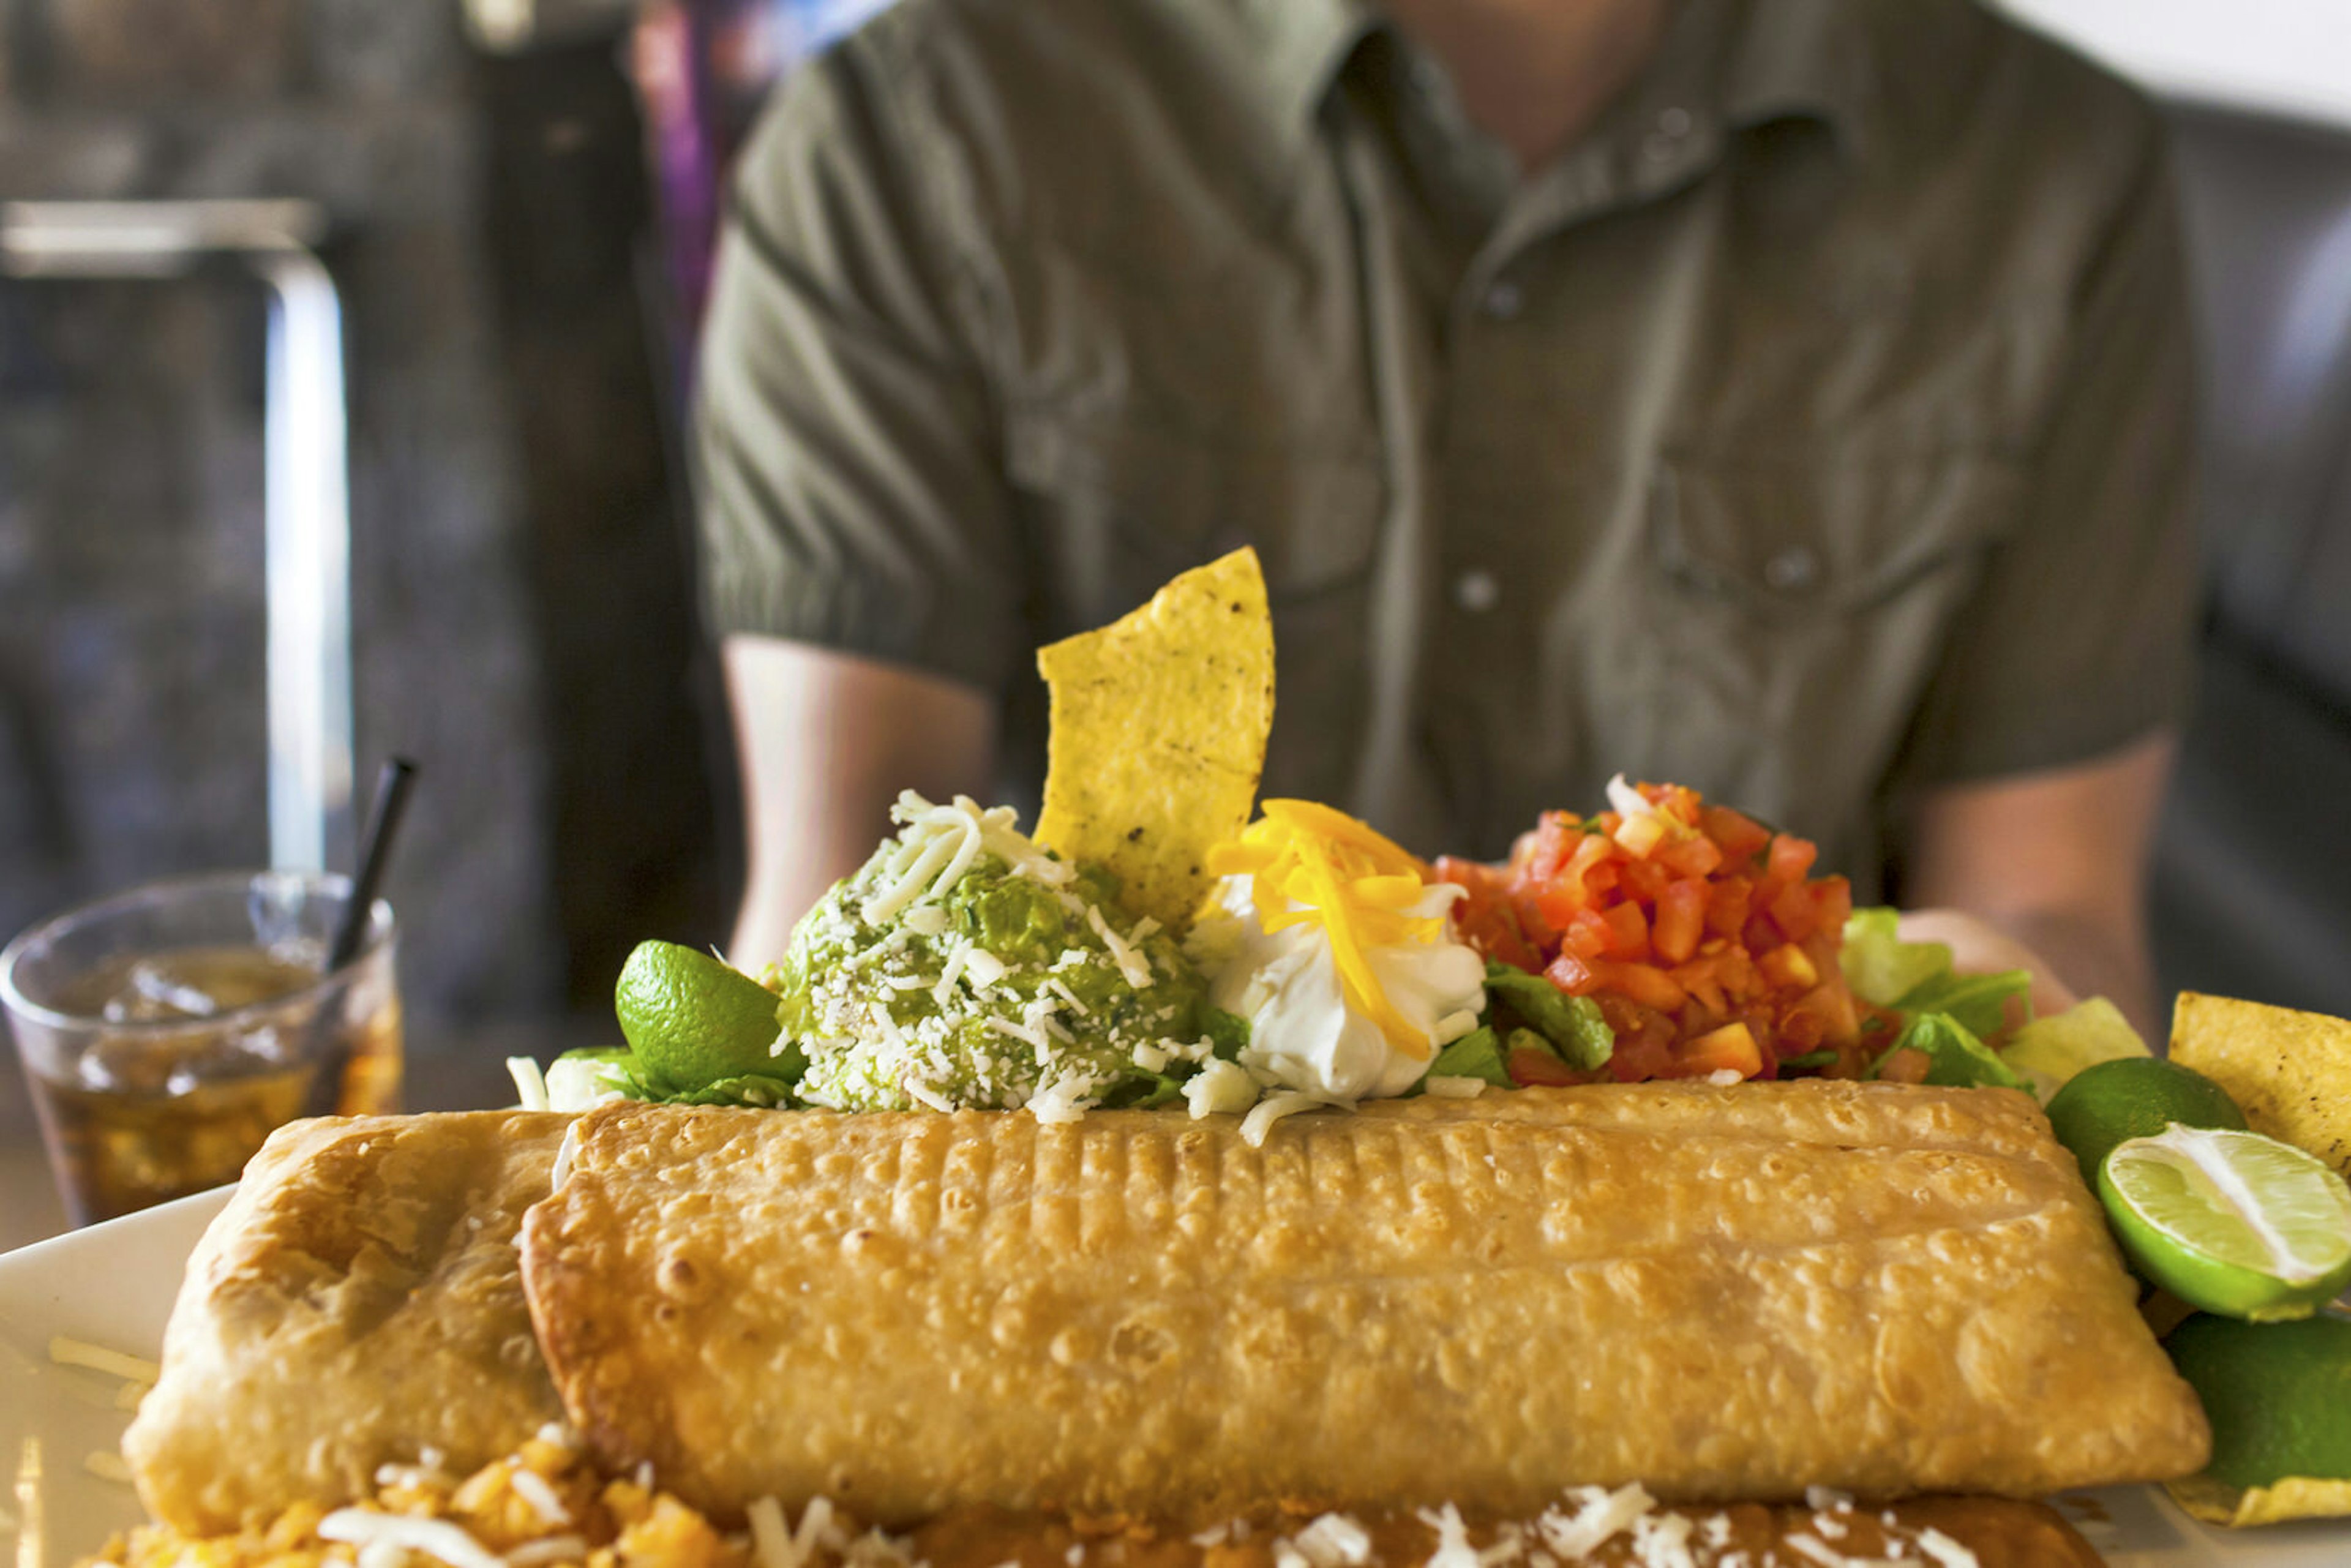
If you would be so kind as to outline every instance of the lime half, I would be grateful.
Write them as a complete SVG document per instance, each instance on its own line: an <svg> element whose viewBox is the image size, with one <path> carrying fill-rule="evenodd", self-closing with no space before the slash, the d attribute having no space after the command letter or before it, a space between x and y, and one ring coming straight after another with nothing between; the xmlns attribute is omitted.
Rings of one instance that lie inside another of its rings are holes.
<svg viewBox="0 0 2351 1568"><path fill-rule="evenodd" d="M2259 1322L2304 1318L2351 1283L2351 1186L2325 1164L2294 1147L2251 1132L2175 1125L2159 1134L2124 1141L2108 1155L2098 1171L2098 1189L2112 1224L2134 1264L2146 1278L2200 1310Z"/></svg>
<svg viewBox="0 0 2351 1568"><path fill-rule="evenodd" d="M778 1071L773 1050L782 1030L778 1018L778 997L749 977L702 952L666 941L641 942L626 962L616 985L616 1012L621 1030L641 1063L669 1090L694 1092L727 1078Z"/></svg>

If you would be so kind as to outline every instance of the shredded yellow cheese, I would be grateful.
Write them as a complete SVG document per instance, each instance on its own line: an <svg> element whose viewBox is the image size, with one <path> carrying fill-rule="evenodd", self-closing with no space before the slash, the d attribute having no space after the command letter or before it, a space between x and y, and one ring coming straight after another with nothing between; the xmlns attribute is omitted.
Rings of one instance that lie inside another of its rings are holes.
<svg viewBox="0 0 2351 1568"><path fill-rule="evenodd" d="M1348 1005L1376 1026L1395 1049L1418 1061L1430 1057L1430 1041L1388 999L1367 959L1367 948L1441 941L1445 917L1409 915L1426 892L1428 873L1423 862L1365 824L1329 807L1301 800L1269 800L1239 839L1212 848L1207 868L1214 876L1249 875L1259 920L1268 933L1308 922L1321 926L1328 938Z"/></svg>

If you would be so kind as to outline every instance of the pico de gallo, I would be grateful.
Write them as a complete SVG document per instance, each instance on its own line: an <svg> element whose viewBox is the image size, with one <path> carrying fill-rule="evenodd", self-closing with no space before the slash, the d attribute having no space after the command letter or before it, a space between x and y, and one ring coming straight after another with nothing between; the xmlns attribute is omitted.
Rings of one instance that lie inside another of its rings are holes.
<svg viewBox="0 0 2351 1568"><path fill-rule="evenodd" d="M1549 811L1499 867L1446 856L1436 862L1437 875L1466 889L1453 914L1461 937L1493 962L1544 979L1566 997L1590 998L1614 1033L1614 1050L1601 1067L1581 1070L1555 1054L1511 1051L1507 1067L1514 1082L1551 1083L1709 1076L1729 1071L1749 1080L1802 1072L1859 1078L1872 1067L1886 1021L1852 992L1838 956L1853 899L1846 877L1813 875L1818 846L1676 785L1628 784L1620 777L1609 785L1610 808L1589 816Z"/></svg>

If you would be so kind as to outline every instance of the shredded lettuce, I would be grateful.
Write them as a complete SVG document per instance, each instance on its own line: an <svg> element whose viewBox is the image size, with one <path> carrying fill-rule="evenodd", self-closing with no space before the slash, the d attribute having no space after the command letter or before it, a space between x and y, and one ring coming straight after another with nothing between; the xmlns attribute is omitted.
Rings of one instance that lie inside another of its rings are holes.
<svg viewBox="0 0 2351 1568"><path fill-rule="evenodd" d="M2044 1102L2076 1073L2105 1061L2151 1055L2148 1046L2109 999L2095 996L2061 1013L2034 1019L2019 1030L2002 1052L2005 1061L2035 1089Z"/></svg>
<svg viewBox="0 0 2351 1568"><path fill-rule="evenodd" d="M1481 1026L1447 1045L1431 1062L1427 1076L1475 1078L1501 1088L1516 1087L1507 1072L1502 1047L1492 1027Z"/></svg>
<svg viewBox="0 0 2351 1568"><path fill-rule="evenodd" d="M1543 976L1529 974L1499 961L1488 960L1486 985L1492 999L1503 1005L1527 1025L1571 1067L1587 1071L1602 1068L1614 1053L1614 1032L1591 998L1569 996Z"/></svg>

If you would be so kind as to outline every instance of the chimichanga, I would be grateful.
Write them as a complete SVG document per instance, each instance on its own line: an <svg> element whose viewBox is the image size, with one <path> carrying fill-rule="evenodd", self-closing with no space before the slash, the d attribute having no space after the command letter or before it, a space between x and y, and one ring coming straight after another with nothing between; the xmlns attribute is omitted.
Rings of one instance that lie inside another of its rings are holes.
<svg viewBox="0 0 2351 1568"><path fill-rule="evenodd" d="M154 1516L188 1532L222 1530L266 1518L297 1500L336 1502L369 1492L378 1466L436 1449L462 1474L514 1448L562 1414L533 1341L517 1275L515 1236L526 1207L545 1196L568 1115L492 1112L304 1121L278 1130L248 1166L237 1195L209 1228L192 1259L166 1332L161 1382L144 1398L123 1445L143 1500Z"/></svg>
<svg viewBox="0 0 2351 1568"><path fill-rule="evenodd" d="M652 1463L666 1487L723 1515L769 1494L796 1508L816 1494L895 1526L965 1504L1206 1521L1275 1502L1343 1508L1423 1499L1508 1513L1538 1510L1570 1484L1641 1482L1666 1500L1779 1499L1819 1484L1869 1494L1958 1490L2020 1494L2193 1471L2209 1444L2201 1410L2147 1333L2099 1213L2032 1103L2020 1093L1813 1082L1614 1086L1395 1102L1286 1121L1253 1150L1230 1119L1100 1112L1069 1126L1004 1113L851 1115L611 1105L580 1121L564 1184L526 1220L523 1266L532 1315L569 1414L606 1464Z"/></svg>

